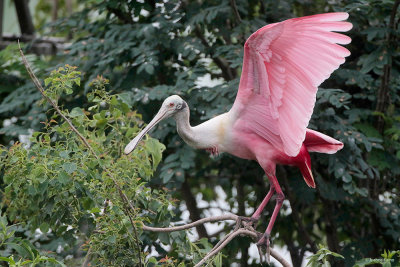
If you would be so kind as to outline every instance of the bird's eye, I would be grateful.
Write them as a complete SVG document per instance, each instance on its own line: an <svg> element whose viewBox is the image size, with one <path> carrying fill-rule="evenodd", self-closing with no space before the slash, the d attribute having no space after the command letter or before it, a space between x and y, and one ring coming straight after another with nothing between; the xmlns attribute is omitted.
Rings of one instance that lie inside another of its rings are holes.
<svg viewBox="0 0 400 267"><path fill-rule="evenodd" d="M170 103L169 106L169 107L173 107L174 105L174 103Z"/></svg>

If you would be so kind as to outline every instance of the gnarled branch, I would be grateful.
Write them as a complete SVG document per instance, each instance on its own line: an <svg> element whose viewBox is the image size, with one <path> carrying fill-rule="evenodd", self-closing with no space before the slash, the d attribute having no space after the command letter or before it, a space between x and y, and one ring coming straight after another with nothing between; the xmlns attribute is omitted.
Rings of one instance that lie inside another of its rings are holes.
<svg viewBox="0 0 400 267"><path fill-rule="evenodd" d="M167 227L163 228L147 226L143 224L143 230L147 231L160 232L171 232L184 230L198 226L210 222L219 222L228 220L232 220L236 221L236 225L234 229L219 241L206 255L201 261L197 263L194 267L198 267L204 264L214 256L219 253L222 249L236 237L239 235L243 236L248 236L254 239L254 240L258 240L262 233L258 232L252 227L251 223L246 223L243 217L232 214L227 214L225 215L215 216L201 219L194 222L178 226ZM274 250L270 249L270 255L274 258L279 262L285 267L290 267L291 265L280 255Z"/></svg>

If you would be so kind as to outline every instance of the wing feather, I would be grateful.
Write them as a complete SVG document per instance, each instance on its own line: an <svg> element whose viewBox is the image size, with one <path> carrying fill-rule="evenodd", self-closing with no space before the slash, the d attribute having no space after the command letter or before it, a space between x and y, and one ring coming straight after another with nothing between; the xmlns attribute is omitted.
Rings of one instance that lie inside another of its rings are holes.
<svg viewBox="0 0 400 267"><path fill-rule="evenodd" d="M278 149L283 150L288 156L296 156L299 152L306 135L306 129L312 114L315 103L317 87L325 80L341 65L351 53L339 44L349 44L351 40L348 36L335 32L344 32L352 29L352 23L342 21L348 19L348 13L339 13L322 14L292 19L264 26L249 37L244 46L244 61L238 94L232 109L242 123L241 130L251 131L264 138Z"/></svg>

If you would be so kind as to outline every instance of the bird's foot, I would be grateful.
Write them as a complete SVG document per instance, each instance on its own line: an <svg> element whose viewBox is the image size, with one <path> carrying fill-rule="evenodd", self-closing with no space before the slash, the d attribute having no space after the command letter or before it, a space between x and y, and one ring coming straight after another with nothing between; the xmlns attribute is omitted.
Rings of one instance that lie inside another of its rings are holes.
<svg viewBox="0 0 400 267"><path fill-rule="evenodd" d="M264 262L265 258L265 254L263 251L264 248L266 251L266 260L269 265L270 263L270 244L271 246L270 239L270 234L264 233L265 234L260 234L259 239L257 243L257 246L260 257L260 261L263 262Z"/></svg>
<svg viewBox="0 0 400 267"><path fill-rule="evenodd" d="M245 228L252 227L252 228L256 226L256 225L259 220L258 218L250 217L238 216L238 225L239 227L243 226Z"/></svg>

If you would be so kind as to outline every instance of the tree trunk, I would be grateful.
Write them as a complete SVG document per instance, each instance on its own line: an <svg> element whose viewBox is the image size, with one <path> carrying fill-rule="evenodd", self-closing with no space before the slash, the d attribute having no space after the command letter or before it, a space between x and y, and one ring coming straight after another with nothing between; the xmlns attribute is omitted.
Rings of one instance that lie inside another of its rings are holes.
<svg viewBox="0 0 400 267"><path fill-rule="evenodd" d="M196 200L191 191L188 183L186 178L183 184L182 183L181 191L184 199L186 203L187 208L190 214L189 216L192 221L196 221L200 219L201 219L199 209L198 211ZM208 234L203 224L196 226L196 229L200 238L204 238L204 237L208 238Z"/></svg>
<svg viewBox="0 0 400 267"><path fill-rule="evenodd" d="M31 15L30 12L28 2L29 4L28 0L14 0L15 5L19 23L20 27L21 34L32 35L34 35L34 28Z"/></svg>

